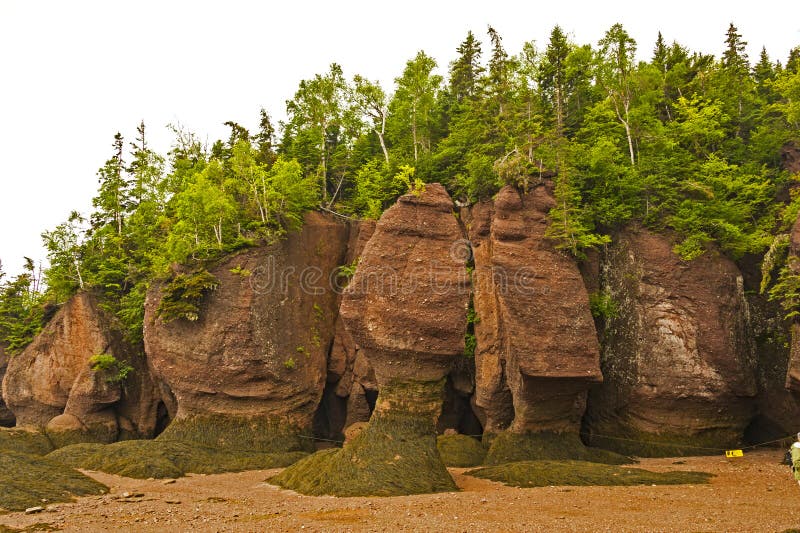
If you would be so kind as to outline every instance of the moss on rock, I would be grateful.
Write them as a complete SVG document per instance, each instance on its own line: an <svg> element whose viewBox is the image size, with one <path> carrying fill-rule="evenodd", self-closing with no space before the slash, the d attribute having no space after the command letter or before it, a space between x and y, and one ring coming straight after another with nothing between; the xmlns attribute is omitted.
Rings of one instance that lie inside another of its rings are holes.
<svg viewBox="0 0 800 533"><path fill-rule="evenodd" d="M0 428L0 452L12 451L36 455L44 455L52 451L54 447L51 442L45 434L41 432L14 428Z"/></svg>
<svg viewBox="0 0 800 533"><path fill-rule="evenodd" d="M593 446L598 446L622 454L639 457L674 457L712 455L719 454L722 450L739 446L738 439L727 429L709 429L692 435L665 433L657 434L637 431L629 427L623 428L618 427L611 438L589 434L588 441Z"/></svg>
<svg viewBox="0 0 800 533"><path fill-rule="evenodd" d="M632 462L630 458L603 449L586 447L581 441L578 435L573 433L553 433L549 432L533 433L521 433L503 432L496 435L484 438L490 443L484 464L489 465L497 465L514 462L523 461L556 460L571 460L610 464L624 464Z"/></svg>
<svg viewBox="0 0 800 533"><path fill-rule="evenodd" d="M441 405L444 380L433 382L393 382L382 388L368 427L341 449L323 450L297 463L271 479L272 483L309 495L366 496L390 496L453 491L457 489L440 456L436 445L435 420Z"/></svg>
<svg viewBox="0 0 800 533"><path fill-rule="evenodd" d="M472 437L458 434L452 435L441 435L437 437L437 447L444 464L449 467L474 467L482 464L487 452L480 441Z"/></svg>
<svg viewBox="0 0 800 533"><path fill-rule="evenodd" d="M258 469L267 469L287 466L306 456L305 452L290 452L269 454L258 452L235 452L198 446L183 442L159 440L123 441L108 445L90 444L78 444L59 449L49 454L48 458L73 467L101 471L128 477L143 479L150 478L174 478L183 476L187 473L210 474Z"/></svg>
<svg viewBox="0 0 800 533"><path fill-rule="evenodd" d="M103 493L107 488L100 483L61 463L43 457L10 451L1 451L0 459L0 508L9 511L20 511L32 506L41 505L43 500L50 502L71 502L74 496L78 496Z"/></svg>
<svg viewBox="0 0 800 533"><path fill-rule="evenodd" d="M650 485L707 484L713 475L703 472L676 471L659 473L636 468L618 466L579 461L522 461L468 471L468 475L500 482L507 485L519 487L570 486L589 486L593 485L612 486Z"/></svg>
<svg viewBox="0 0 800 533"><path fill-rule="evenodd" d="M244 417L228 415L196 415L174 420L157 439L161 441L181 441L215 449L248 452L282 453L287 452L313 452L313 439L303 437L303 431L284 422L263 417Z"/></svg>

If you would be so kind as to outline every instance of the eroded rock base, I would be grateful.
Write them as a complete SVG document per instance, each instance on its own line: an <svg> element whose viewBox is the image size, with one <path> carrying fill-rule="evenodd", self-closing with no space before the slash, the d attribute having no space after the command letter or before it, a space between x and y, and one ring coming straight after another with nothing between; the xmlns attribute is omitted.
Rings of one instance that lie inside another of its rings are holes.
<svg viewBox="0 0 800 533"><path fill-rule="evenodd" d="M535 433L516 433L507 431L494 435L484 435L484 442L490 442L484 465L494 465L522 461L555 460L571 460L610 464L624 464L632 462L629 458L610 451L588 447L582 442L578 434L570 433L539 432Z"/></svg>
<svg viewBox="0 0 800 533"><path fill-rule="evenodd" d="M283 421L262 417L244 417L228 414L220 415L199 415L176 418L156 440L163 441L175 441L186 442L215 449L248 452L276 453L297 451L308 452L313 451L313 441L307 431L290 425Z"/></svg>
<svg viewBox="0 0 800 533"><path fill-rule="evenodd" d="M453 491L457 489L440 456L436 443L436 419L441 409L444 380L432 382L392 382L381 389L375 410L366 429L341 449L323 450L297 463L269 481L278 485L309 495L362 496L393 496Z"/></svg>

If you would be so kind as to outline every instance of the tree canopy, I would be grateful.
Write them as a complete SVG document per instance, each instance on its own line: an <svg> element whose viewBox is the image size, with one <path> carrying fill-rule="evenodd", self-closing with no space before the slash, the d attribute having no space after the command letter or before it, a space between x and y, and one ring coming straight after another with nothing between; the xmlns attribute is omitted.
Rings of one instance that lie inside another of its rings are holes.
<svg viewBox="0 0 800 533"><path fill-rule="evenodd" d="M615 228L633 221L675 237L675 251L688 261L716 246L735 259L775 248L800 206L793 176L781 168L781 147L800 142L800 47L793 50L783 66L763 50L754 65L746 55L744 38L732 23L720 38L725 50L720 58L690 50L657 34L649 61L636 60L640 46L621 24L614 24L597 43L576 43L557 25L540 48L531 40L516 54L505 49L500 31L488 26L483 44L472 30L454 48L454 58L444 70L436 60L421 50L399 67L392 87L384 87L364 74L350 74L338 63L300 83L286 105L286 119L275 128L266 109L258 112L256 134L234 121L226 122L231 134L207 147L181 126L171 126L175 139L169 154L157 154L149 147L145 123L139 123L133 143L115 134L108 158L97 171L98 187L91 214L74 213L43 236L50 266L42 273L30 262L24 273L10 280L0 274L0 342L14 350L24 345L41 326L48 305L58 305L79 289L96 291L135 341L140 338L144 296L151 280L167 275L173 263L203 263L237 248L276 239L301 225L305 211L320 208L354 218L375 218L414 183L440 181L461 204L489 199L505 184L524 190L541 183L551 183L556 198L547 234L559 247L580 257L585 249L604 243ZM782 287L792 285L784 272Z"/></svg>

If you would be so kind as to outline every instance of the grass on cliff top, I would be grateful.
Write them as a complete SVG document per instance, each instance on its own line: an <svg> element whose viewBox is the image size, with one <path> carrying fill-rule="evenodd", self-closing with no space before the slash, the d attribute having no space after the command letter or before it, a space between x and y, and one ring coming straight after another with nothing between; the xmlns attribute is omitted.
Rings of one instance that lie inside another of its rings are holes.
<svg viewBox="0 0 800 533"><path fill-rule="evenodd" d="M614 465L625 464L633 462L630 458L610 451L585 446L576 433L519 433L503 432L492 438L484 463L486 465L497 465L522 461L535 461L544 460L567 461L571 460Z"/></svg>
<svg viewBox="0 0 800 533"><path fill-rule="evenodd" d="M25 453L35 455L44 455L53 450L53 445L44 433L13 428L0 428L0 452L8 451Z"/></svg>
<svg viewBox="0 0 800 533"><path fill-rule="evenodd" d="M73 497L103 493L108 489L100 483L63 464L42 457L10 451L1 451L0 456L0 508L9 511L20 511L33 506L42 506L48 503L73 501Z"/></svg>
<svg viewBox="0 0 800 533"><path fill-rule="evenodd" d="M444 464L449 467L474 467L482 464L487 452L479 440L465 435L456 434L454 435L441 435L437 437L437 447Z"/></svg>
<svg viewBox="0 0 800 533"><path fill-rule="evenodd" d="M659 473L636 468L579 461L521 461L467 471L468 475L500 482L510 486L523 487L566 486L616 486L649 485L707 484L713 475L702 472L679 471Z"/></svg>
<svg viewBox="0 0 800 533"><path fill-rule="evenodd" d="M133 440L119 442L108 445L94 444L78 444L61 448L49 454L46 458L77 468L100 471L138 479L156 478L157 479L181 477L187 473L208 474L285 467L306 456L304 452L265 453L222 450L193 445L185 442L158 440Z"/></svg>
<svg viewBox="0 0 800 533"><path fill-rule="evenodd" d="M341 449L322 450L286 469L278 475L269 479L271 483L309 495L364 496L391 496L456 491L457 487L443 464L436 446L435 430L431 420L401 414L394 411L390 416L373 416L372 421L356 438Z"/></svg>

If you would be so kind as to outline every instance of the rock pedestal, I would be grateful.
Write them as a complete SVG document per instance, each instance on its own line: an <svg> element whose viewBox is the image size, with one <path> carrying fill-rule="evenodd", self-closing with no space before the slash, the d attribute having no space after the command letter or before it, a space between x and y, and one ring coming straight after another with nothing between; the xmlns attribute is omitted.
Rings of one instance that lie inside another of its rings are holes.
<svg viewBox="0 0 800 533"><path fill-rule="evenodd" d="M469 289L464 257L455 252L463 236L453 212L453 203L442 186L429 183L421 194L407 194L385 212L363 252L355 275L344 293L340 311L345 327L374 371L380 392L368 427L342 449L321 452L289 468L273 481L282 485L308 494L365 495L395 495L455 490L455 486L438 454L435 436L436 421L441 411L445 379L456 357L463 357Z"/></svg>
<svg viewBox="0 0 800 533"><path fill-rule="evenodd" d="M569 433L577 435L585 408L588 388L602 380L599 364L599 348L587 292L577 265L572 258L557 250L545 237L547 214L554 202L550 193L542 184L523 196L510 186L502 189L492 202L479 203L471 209L467 219L475 262L474 283L475 332L477 343L475 354L476 372L475 403L484 418L485 433L492 435L507 430L517 434L547 433Z"/></svg>

